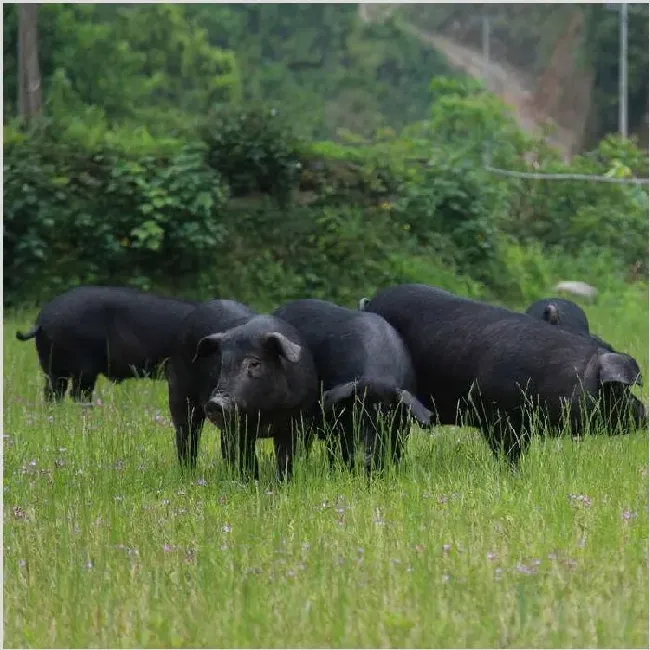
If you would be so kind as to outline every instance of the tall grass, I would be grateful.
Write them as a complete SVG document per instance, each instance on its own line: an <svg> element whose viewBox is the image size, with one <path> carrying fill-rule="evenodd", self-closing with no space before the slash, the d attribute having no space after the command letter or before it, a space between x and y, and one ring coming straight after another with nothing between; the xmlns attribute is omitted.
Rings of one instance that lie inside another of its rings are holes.
<svg viewBox="0 0 650 650"><path fill-rule="evenodd" d="M317 443L309 460L299 460L292 483L282 486L275 481L272 445L258 442L262 476L259 483L232 481L224 471L215 428L206 423L195 473L182 473L176 459L164 382L128 381L117 387L100 378L92 410L69 402L47 407L41 397L42 381L33 344L15 341L14 332L32 321L24 313L4 320L4 644L9 647L355 647L537 647L648 647L648 442L646 434L534 440L517 474L493 459L484 440L473 430L445 427L428 434L414 429L402 466L369 483L361 473L328 472L322 445ZM647 296L615 293L587 309L594 330L616 347L635 355L648 378Z"/></svg>

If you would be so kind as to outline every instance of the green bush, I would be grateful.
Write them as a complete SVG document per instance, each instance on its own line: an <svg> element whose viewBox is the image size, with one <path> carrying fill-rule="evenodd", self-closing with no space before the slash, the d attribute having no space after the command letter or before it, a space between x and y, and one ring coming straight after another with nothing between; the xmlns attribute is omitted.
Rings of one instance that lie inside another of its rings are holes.
<svg viewBox="0 0 650 650"><path fill-rule="evenodd" d="M153 281L195 272L226 234L216 218L227 200L227 189L217 172L206 165L204 145L188 144L170 157L143 156L129 157L106 146L88 152L53 139L48 128L25 137L17 133L4 141L4 208L5 302L26 298L42 298L72 285L85 282L134 282L146 287Z"/></svg>
<svg viewBox="0 0 650 650"><path fill-rule="evenodd" d="M593 251L609 251L619 265L629 266L640 262L642 274L647 274L648 246L648 188L636 185L586 181L521 180L511 182L512 195L509 214L502 222L503 229L521 241L538 241L548 248L559 248L573 255L583 249ZM648 178L648 157L629 141L611 135L601 142L594 152L575 157L570 165L560 162L549 162L540 166L540 171L551 173L574 173L625 178L635 175Z"/></svg>
<svg viewBox="0 0 650 650"><path fill-rule="evenodd" d="M349 144L301 141L282 117L262 107L220 109L206 117L198 131L159 141L146 131L108 130L97 115L75 128L73 120L53 121L28 132L5 127L5 304L42 299L77 283L131 283L197 297L232 296L266 310L290 298L315 296L354 306L360 296L397 282L432 282L470 296L521 304L551 290L559 279L580 279L601 286L624 280L628 265L647 264L647 189L621 185L512 180L490 174L483 166L483 142L488 131L499 135L494 159L506 168L530 170L532 157L544 171L573 171L621 176L647 173L647 157L628 141L612 138L602 142L597 150L566 164L539 139L529 139L513 128L507 109L477 87L440 82L431 120L412 125L399 135L385 130L373 145L348 136Z"/></svg>
<svg viewBox="0 0 650 650"><path fill-rule="evenodd" d="M226 179L234 196L243 196L258 193L271 194L285 205L297 183L300 166L298 157L299 143L276 108L246 107L237 105L215 110L200 128L199 135L207 147L207 163Z"/></svg>

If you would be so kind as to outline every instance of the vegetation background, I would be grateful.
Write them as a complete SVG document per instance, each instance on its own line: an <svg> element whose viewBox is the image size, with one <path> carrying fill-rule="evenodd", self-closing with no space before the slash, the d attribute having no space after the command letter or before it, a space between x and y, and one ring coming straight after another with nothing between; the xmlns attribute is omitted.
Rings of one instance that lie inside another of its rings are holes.
<svg viewBox="0 0 650 650"><path fill-rule="evenodd" d="M117 282L203 296L231 294L262 309L288 298L310 294L350 303L388 283L419 279L499 301L524 301L550 290L556 280L574 276L598 285L647 276L647 187L598 183L508 180L485 172L482 157L488 146L494 165L516 170L571 171L624 177L648 175L647 153L632 139L617 138L612 113L617 103L617 13L597 5L511 5L492 9L494 61L520 58L520 71L542 74L556 63L567 36L557 27L561 18L580 17L570 34L583 77L591 82L594 127L580 152L567 161L545 130L522 127L521 102L507 104L508 92L495 95L447 61L449 41L470 46L476 33L481 6L407 5L377 14L378 5L211 5L44 5L38 8L38 51L42 84L41 118L21 121L17 114L17 5L4 6L4 234L5 306L42 300L79 282ZM640 135L647 112L648 6L630 5L630 128ZM447 36L441 52L412 32L413 24ZM554 96L568 83L556 79Z"/></svg>
<svg viewBox="0 0 650 650"><path fill-rule="evenodd" d="M360 645L569 646L648 647L648 449L646 436L536 442L517 478L495 463L476 432L452 429L414 435L406 465L387 480L367 487L361 477L323 472L319 456L285 489L272 483L268 457L265 480L255 487L224 479L213 435L204 435L199 471L189 479L175 466L164 384L99 385L99 405L87 414L69 403L53 411L42 404L34 347L13 340L13 331L32 323L36 305L79 283L128 284L187 297L234 297L264 311L295 297L316 296L351 306L387 284L416 281L519 308L552 291L557 280L582 279L600 289L596 303L585 305L596 332L631 354L648 372L648 187L640 185L507 179L484 170L486 147L495 166L513 170L598 174L615 178L648 177L648 5L630 4L630 139L617 136L618 15L605 5L555 5L153 4L38 4L36 18L41 105L35 116L20 108L18 5L4 5L4 432L4 589L6 646ZM492 12L494 80L489 92L480 80L480 14Z"/></svg>

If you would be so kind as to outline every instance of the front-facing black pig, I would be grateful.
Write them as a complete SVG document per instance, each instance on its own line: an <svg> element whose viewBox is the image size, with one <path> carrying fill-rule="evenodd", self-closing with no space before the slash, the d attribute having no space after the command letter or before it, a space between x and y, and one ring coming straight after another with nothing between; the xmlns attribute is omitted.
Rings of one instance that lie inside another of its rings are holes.
<svg viewBox="0 0 650 650"><path fill-rule="evenodd" d="M574 432L582 432L589 426L587 419L597 414L609 430L626 432L633 428L646 425L647 418L643 404L630 393L630 386L641 381L637 362L627 355L608 352L589 338L571 333L516 312L456 296L434 287L412 284L391 287L380 291L366 306L367 310L380 314L399 332L411 353L415 365L419 399L434 411L440 424L456 424L466 416L468 423L481 429L496 454L503 447L511 461L516 461L536 426L531 419L537 414L541 415L547 428L553 433L567 424Z"/></svg>
<svg viewBox="0 0 650 650"><path fill-rule="evenodd" d="M128 378L146 375L156 375L169 353L180 323L199 304L194 301L163 297L128 287L80 286L56 297L42 308L32 329L27 334L15 333L19 340L35 339L41 368L46 375L44 394L47 401L64 398L70 378L72 382L71 395L75 400L90 401L98 374L102 374L116 383Z"/></svg>
<svg viewBox="0 0 650 650"><path fill-rule="evenodd" d="M601 347L611 352L614 352L613 348L606 342L591 333L587 317L583 309L573 301L561 298L545 298L534 302L527 309L525 313L531 317L545 321L550 324L579 335L585 336L589 336Z"/></svg>
<svg viewBox="0 0 650 650"><path fill-rule="evenodd" d="M283 479L291 476L295 448L303 426L309 422L318 398L317 376L311 353L296 330L289 324L274 316L258 315L226 331L215 332L200 339L197 343L195 358L219 370L218 376L212 375L210 383L201 386L200 397L205 413L210 420L226 433L226 452L229 462L234 464L238 450L240 468L252 470L258 479L258 466L255 454L256 438L273 437L279 477Z"/></svg>
<svg viewBox="0 0 650 650"><path fill-rule="evenodd" d="M220 373L219 355L205 355L199 359L195 358L198 344L203 338L212 334L228 330L253 318L257 314L245 305L232 300L211 300L200 305L186 317L180 326L167 366L167 374L170 412L176 433L176 443L178 458L181 465L195 466L199 440L205 417L204 406L210 398L213 388L218 384ZM222 453L225 459L225 439L223 429L221 433Z"/></svg>
<svg viewBox="0 0 650 650"><path fill-rule="evenodd" d="M416 388L414 370L409 353L397 332L382 317L375 314L347 309L326 301L313 299L303 299L289 302L275 311L275 315L292 324L300 332L312 353L323 391L324 428L339 438L344 462L351 466L354 459L355 426L353 406L357 400L362 401L360 416L356 423L360 439L364 446L366 471L380 465L385 455L384 442L390 444L389 451L397 461L400 457L403 441L408 434L409 424L406 415L410 414L422 424L428 424L430 413L414 396ZM386 441L381 435L380 417L386 421L388 432ZM332 439L328 445L331 460Z"/></svg>

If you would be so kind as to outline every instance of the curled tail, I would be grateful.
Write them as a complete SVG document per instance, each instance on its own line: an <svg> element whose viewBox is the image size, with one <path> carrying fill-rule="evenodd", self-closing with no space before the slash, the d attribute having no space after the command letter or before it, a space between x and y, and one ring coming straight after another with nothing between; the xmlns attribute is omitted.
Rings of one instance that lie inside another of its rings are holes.
<svg viewBox="0 0 650 650"><path fill-rule="evenodd" d="M30 330L26 333L22 333L18 331L16 333L16 338L21 341L25 341L35 337L41 329L41 325L36 325Z"/></svg>

